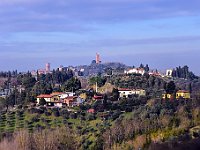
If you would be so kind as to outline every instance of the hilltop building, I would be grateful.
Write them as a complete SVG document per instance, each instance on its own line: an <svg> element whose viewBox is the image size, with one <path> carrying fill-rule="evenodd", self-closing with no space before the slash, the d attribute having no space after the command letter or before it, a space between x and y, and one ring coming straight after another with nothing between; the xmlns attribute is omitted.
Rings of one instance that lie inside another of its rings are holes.
<svg viewBox="0 0 200 150"><path fill-rule="evenodd" d="M96 64L100 64L101 63L100 59L100 55L97 53L96 54Z"/></svg>
<svg viewBox="0 0 200 150"><path fill-rule="evenodd" d="M46 68L45 69L46 73L49 73L50 71L50 63L46 63Z"/></svg>
<svg viewBox="0 0 200 150"><path fill-rule="evenodd" d="M172 77L173 70L172 69L168 69L167 71L166 69L166 76L171 77Z"/></svg>
<svg viewBox="0 0 200 150"><path fill-rule="evenodd" d="M155 76L162 77L164 76L161 72L156 69L157 70L151 70L147 73L151 76Z"/></svg>
<svg viewBox="0 0 200 150"><path fill-rule="evenodd" d="M63 71L63 67L64 68L61 64L60 67L58 69L59 71Z"/></svg>
<svg viewBox="0 0 200 150"><path fill-rule="evenodd" d="M31 74L36 77L38 72L39 76L40 74L44 74L51 73L50 67L50 63L46 63L45 66L45 68L39 69L36 71L35 70L31 71Z"/></svg>
<svg viewBox="0 0 200 150"><path fill-rule="evenodd" d="M127 74L139 74L144 75L145 71L143 68L131 68L133 69L125 70L124 73Z"/></svg>

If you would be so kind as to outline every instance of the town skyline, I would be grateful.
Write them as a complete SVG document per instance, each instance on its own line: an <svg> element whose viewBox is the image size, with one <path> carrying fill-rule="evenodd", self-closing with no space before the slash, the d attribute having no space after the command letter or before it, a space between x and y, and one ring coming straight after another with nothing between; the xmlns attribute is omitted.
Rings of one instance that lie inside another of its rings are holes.
<svg viewBox="0 0 200 150"><path fill-rule="evenodd" d="M185 66L185 65L189 66L190 70L191 71L195 73L197 75L199 75L199 72L195 69L196 70L192 70L192 67L187 64L177 64L176 66L173 64L171 64L171 67L169 64L165 66L161 67L158 67L158 65L146 62L147 63L141 62L140 63L138 58L138 62L133 63L135 64L129 63L125 63L128 61L125 61L125 62L112 59L111 60L106 60L106 58L110 59L108 58L110 57L103 58L105 57L100 54L101 53L96 52L96 56L94 55L91 57L87 57L91 60L84 61L86 62L82 64L78 62L76 63L72 63L75 62L75 58L73 61L73 59L69 62L73 62L70 64L66 64L66 62L63 62L63 64L60 64L58 60L58 62L54 61L48 61L50 59L47 59L47 61L44 60L41 61L41 64L35 65L34 62L29 66L27 63L27 70L22 64L22 68L11 68L10 70L7 68L4 70L1 68L0 72L1 71L12 71L17 70L20 72L32 71L41 70L45 70L46 66L44 66L48 64L51 66L51 70L56 69L62 66L63 67L67 67L71 66L75 67L78 66L82 66L87 65L87 66L91 65L91 64L93 60L97 61L97 55L99 55L99 63L96 64L98 64L103 63L101 64L110 63L120 63L125 65L128 66L132 67L133 66L138 67L142 64L144 65L148 64L151 68L151 70L157 70L160 72L165 74L166 70L170 69L174 69L179 66Z"/></svg>

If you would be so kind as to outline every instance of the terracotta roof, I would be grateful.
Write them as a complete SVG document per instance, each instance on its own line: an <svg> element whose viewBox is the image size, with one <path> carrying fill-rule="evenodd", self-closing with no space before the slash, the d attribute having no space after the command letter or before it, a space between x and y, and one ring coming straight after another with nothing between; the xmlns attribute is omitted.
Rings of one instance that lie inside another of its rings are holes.
<svg viewBox="0 0 200 150"><path fill-rule="evenodd" d="M184 90L181 90L177 91L177 93L191 93L188 91Z"/></svg>
<svg viewBox="0 0 200 150"><path fill-rule="evenodd" d="M102 99L104 97L102 96L93 95L95 96L92 98L97 99Z"/></svg>
<svg viewBox="0 0 200 150"><path fill-rule="evenodd" d="M92 109L87 110L88 113L94 113L95 111L95 110L91 108Z"/></svg>
<svg viewBox="0 0 200 150"><path fill-rule="evenodd" d="M51 98L52 96L53 95L45 94L40 94L42 95L38 95L37 98Z"/></svg>

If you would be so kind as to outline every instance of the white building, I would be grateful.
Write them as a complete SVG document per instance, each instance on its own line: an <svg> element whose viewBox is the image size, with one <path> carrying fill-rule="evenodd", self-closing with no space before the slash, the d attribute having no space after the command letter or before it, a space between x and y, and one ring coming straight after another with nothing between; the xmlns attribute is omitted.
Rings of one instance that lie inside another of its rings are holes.
<svg viewBox="0 0 200 150"><path fill-rule="evenodd" d="M60 99L64 99L68 97L74 96L76 94L72 92L66 92L60 95Z"/></svg>
<svg viewBox="0 0 200 150"><path fill-rule="evenodd" d="M143 68L132 68L134 69L125 70L124 73L127 74L139 74L144 75L145 71Z"/></svg>
<svg viewBox="0 0 200 150"><path fill-rule="evenodd" d="M37 97L37 102L39 105L40 99L44 98L46 102L51 102L52 95L46 94L42 94L38 96Z"/></svg>
<svg viewBox="0 0 200 150"><path fill-rule="evenodd" d="M145 96L146 95L146 91L142 89L119 89L118 92L119 90L120 97L126 97L126 98L130 95L134 95Z"/></svg>
<svg viewBox="0 0 200 150"><path fill-rule="evenodd" d="M173 70L172 69L168 69L167 71L166 69L166 76L171 77L172 77Z"/></svg>

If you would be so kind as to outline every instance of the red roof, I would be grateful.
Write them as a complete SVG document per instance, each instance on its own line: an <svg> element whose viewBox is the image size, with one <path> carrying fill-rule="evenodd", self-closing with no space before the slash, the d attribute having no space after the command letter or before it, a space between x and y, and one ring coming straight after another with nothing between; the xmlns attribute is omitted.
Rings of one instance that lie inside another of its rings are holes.
<svg viewBox="0 0 200 150"><path fill-rule="evenodd" d="M177 91L177 93L191 93L188 91L184 90L181 90Z"/></svg>
<svg viewBox="0 0 200 150"><path fill-rule="evenodd" d="M51 98L52 96L53 95L45 94L40 94L42 95L38 95L37 98Z"/></svg>
<svg viewBox="0 0 200 150"><path fill-rule="evenodd" d="M95 96L92 98L97 99L102 99L104 97L102 96L93 95Z"/></svg>
<svg viewBox="0 0 200 150"><path fill-rule="evenodd" d="M95 113L95 110L94 109L90 109L86 111L89 113Z"/></svg>

